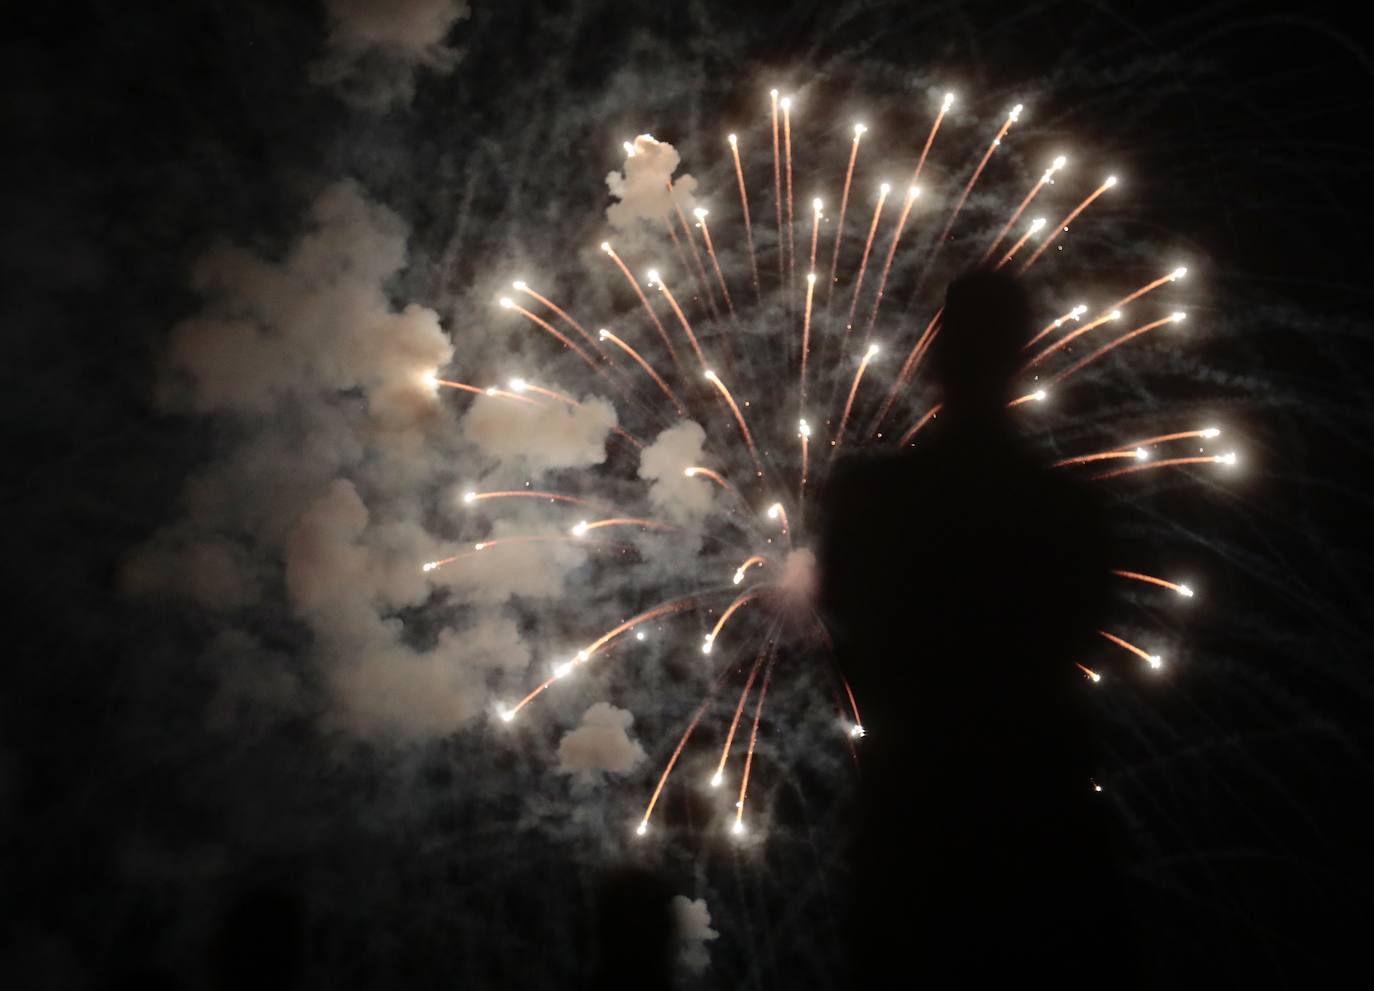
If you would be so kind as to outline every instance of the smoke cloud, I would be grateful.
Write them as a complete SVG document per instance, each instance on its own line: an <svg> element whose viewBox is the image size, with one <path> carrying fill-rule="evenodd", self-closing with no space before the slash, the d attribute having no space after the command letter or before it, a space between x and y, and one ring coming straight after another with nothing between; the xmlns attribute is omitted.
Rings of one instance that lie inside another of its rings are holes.
<svg viewBox="0 0 1374 991"><path fill-rule="evenodd" d="M440 74L450 73L462 54L443 44L454 24L471 13L465 0L325 0L328 29L325 54L310 67L313 82L332 87L345 101L367 109L382 110L397 104L409 104L414 95L416 74L422 69Z"/></svg>
<svg viewBox="0 0 1374 991"><path fill-rule="evenodd" d="M591 775L599 773L624 774L634 769L647 756L638 742L629 738L628 731L633 722L633 714L601 701L587 710L579 727L565 734L559 745L559 769L562 773Z"/></svg>
<svg viewBox="0 0 1374 991"><path fill-rule="evenodd" d="M684 475L686 467L702 464L706 433L700 425L692 421L684 421L661 432L652 444L641 452L639 476L651 482L648 493L651 504L666 516L681 524L701 519L711 507L713 488L711 483Z"/></svg>
<svg viewBox="0 0 1374 991"><path fill-rule="evenodd" d="M709 950L705 944L718 938L719 933L710 927L711 917L704 898L693 900L678 894L672 900L671 905L676 927L676 936L679 946L679 963L692 974L701 974L709 965Z"/></svg>
<svg viewBox="0 0 1374 991"><path fill-rule="evenodd" d="M635 138L621 172L611 171L605 179L610 193L616 201L606 209L607 219L618 234L637 241L647 239L649 234L661 232L664 219L676 224L675 202L688 216L695 205L694 194L698 184L694 177L685 173L674 181L673 174L680 162L680 155L672 145L657 140L647 133Z"/></svg>

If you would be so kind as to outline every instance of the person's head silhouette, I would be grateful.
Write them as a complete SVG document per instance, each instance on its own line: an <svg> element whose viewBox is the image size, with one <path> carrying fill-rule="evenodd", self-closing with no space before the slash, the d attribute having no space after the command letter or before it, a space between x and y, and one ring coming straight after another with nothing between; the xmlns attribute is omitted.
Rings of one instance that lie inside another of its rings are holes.
<svg viewBox="0 0 1374 991"><path fill-rule="evenodd" d="M946 414L988 416L1004 409L1010 400L1014 376L1023 361L1022 348L1031 337L1031 313L1028 299L1020 284L1009 274L987 270L976 270L957 277L948 287L940 332L932 346L932 370L943 391L943 404Z"/></svg>

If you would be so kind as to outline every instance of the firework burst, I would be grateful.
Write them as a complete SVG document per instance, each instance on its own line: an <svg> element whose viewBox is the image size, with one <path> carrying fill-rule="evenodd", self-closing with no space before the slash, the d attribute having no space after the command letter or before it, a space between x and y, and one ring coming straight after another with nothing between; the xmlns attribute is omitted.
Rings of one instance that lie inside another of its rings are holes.
<svg viewBox="0 0 1374 991"><path fill-rule="evenodd" d="M1143 336L1168 333L1186 318L1169 290L1188 273L1175 259L1134 260L1119 271L1075 271L1062 252L1103 207L1120 210L1118 177L1055 152L1038 162L1017 157L1010 170L1036 179L998 178L1026 109L1020 104L949 127L956 96L940 95L911 140L899 134L874 154L868 126L846 123L839 142L833 121L807 121L801 100L772 90L753 128L722 137L709 210L697 201L699 186L675 175L677 152L647 134L624 144L627 160L612 189L645 191L640 227L600 242L601 269L579 273L608 286L609 312L573 316L536 277L518 281L498 305L547 343L554 384L514 378L502 387L460 383L441 368L416 371L428 387L520 408L580 410L593 394L614 403L606 463L561 491L543 488L468 490L461 501L484 518L515 499L537 501L548 510L547 529L480 540L421 565L425 571L474 566L511 544L578 544L607 553L590 567L585 632L550 664L548 676L496 711L503 724L528 716L557 684L589 665L620 664L647 631L659 631L697 657L706 689L664 758L631 831L646 836L675 773L708 727L720 737L708 785L736 784L720 822L735 837L752 835L746 815L756 754L767 729L767 704L786 688L817 692L797 671L829 671L835 746L855 753L864 734L859 701L829 659L829 639L814 611L813 498L841 451L912 444L940 410L920 381L923 360L940 329L940 289L953 272L977 264L1045 278L1036 292L1044 327L1026 346L1024 393L1011 403L1028 433L1047 435L1045 412L1092 371L1101 387ZM1135 473L1236 465L1235 452L1213 449L1221 428L1188 424L1186 414L1166 408L1098 431L1136 439L1045 459L1055 467L1121 486ZM1126 655L1160 670L1165 659L1116 631L1103 629L1100 658L1064 658L1095 685ZM1193 598L1189 584L1137 570L1143 563L1124 561L1104 579ZM913 147L910 181L899 193L865 158L890 162L903 147ZM672 463L687 423L699 424L701 455ZM635 574L633 595L598 595L598 579L610 590L618 568ZM812 202L810 224L794 211L794 189ZM668 463L654 474L634 471L637 463ZM658 490L671 475L673 498ZM908 304L890 303L904 289Z"/></svg>

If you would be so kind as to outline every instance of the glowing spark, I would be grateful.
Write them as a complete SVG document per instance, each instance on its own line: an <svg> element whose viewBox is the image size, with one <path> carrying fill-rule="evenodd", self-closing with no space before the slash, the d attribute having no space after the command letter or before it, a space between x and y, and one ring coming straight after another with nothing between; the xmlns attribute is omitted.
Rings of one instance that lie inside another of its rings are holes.
<svg viewBox="0 0 1374 991"><path fill-rule="evenodd" d="M1100 196L1107 190L1116 185L1117 181L1115 177L1111 176L1081 202L1062 220L1056 225L1051 235L1044 240L1030 257L1024 262L1017 274L1024 274L1073 222Z"/></svg>
<svg viewBox="0 0 1374 991"><path fill-rule="evenodd" d="M763 467L751 433L733 396L714 371L707 369L704 373L704 377L714 385L721 393L729 406L744 437L759 477L763 476Z"/></svg>
<svg viewBox="0 0 1374 991"><path fill-rule="evenodd" d="M854 135L846 172L832 251L832 262L827 291L827 305L832 294L836 279L839 254L842 241L844 224L851 185L861 139L867 128L862 124L855 124Z"/></svg>
<svg viewBox="0 0 1374 991"><path fill-rule="evenodd" d="M1151 654L1139 647L1113 634L1099 630L1100 635L1111 642L1134 654L1146 662L1153 669L1159 669L1162 665L1162 659L1159 655Z"/></svg>
<svg viewBox="0 0 1374 991"><path fill-rule="evenodd" d="M1095 683L1100 683L1101 679L1101 675L1097 672L1077 662L1075 666L1090 680Z"/></svg>
<svg viewBox="0 0 1374 991"><path fill-rule="evenodd" d="M748 245L752 279L756 301L761 301L761 294L748 200L736 135L730 134L729 139Z"/></svg>
<svg viewBox="0 0 1374 991"><path fill-rule="evenodd" d="M1140 582L1151 584L1171 590L1183 597L1190 598L1194 597L1194 592L1188 585L1173 582L1160 578L1137 572L1122 570L1114 570L1110 573L1115 575Z"/></svg>

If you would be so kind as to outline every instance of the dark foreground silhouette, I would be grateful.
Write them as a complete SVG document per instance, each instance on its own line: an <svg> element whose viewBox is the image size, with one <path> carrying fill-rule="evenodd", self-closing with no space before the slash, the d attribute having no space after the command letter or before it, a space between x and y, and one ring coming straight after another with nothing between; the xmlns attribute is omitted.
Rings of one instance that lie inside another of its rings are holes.
<svg viewBox="0 0 1374 991"><path fill-rule="evenodd" d="M1104 797L1093 790L1092 743L1083 712L1091 687L1075 667L1091 637L1110 561L1100 511L1089 496L1037 462L1018 439L1015 410L1006 408L1031 325L1025 296L1010 277L976 272L953 282L930 364L943 392L943 410L900 455L842 464L824 496L821 597L842 667L857 695L867 735L860 745L861 800L853 856L857 899L848 933L855 986L981 986L984 981L1009 978L1061 988L1131 982Z"/></svg>

